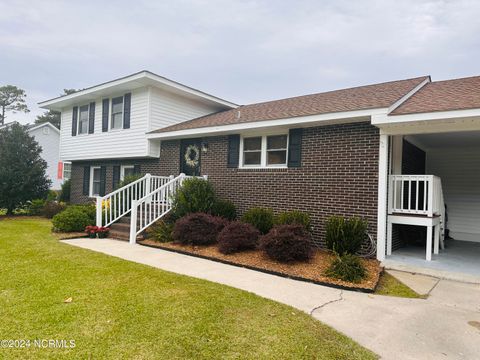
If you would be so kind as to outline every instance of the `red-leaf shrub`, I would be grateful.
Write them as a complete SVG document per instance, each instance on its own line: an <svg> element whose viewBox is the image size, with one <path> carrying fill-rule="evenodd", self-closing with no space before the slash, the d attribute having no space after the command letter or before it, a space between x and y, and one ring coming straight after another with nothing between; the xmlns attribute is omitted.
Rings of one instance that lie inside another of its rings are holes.
<svg viewBox="0 0 480 360"><path fill-rule="evenodd" d="M253 226L249 224L237 221L231 223L223 228L223 229L219 234L217 239L218 241L218 250L224 254L229 254L255 248L257 244L257 242L260 232Z"/></svg>
<svg viewBox="0 0 480 360"><path fill-rule="evenodd" d="M304 226L296 224L290 225L278 225L272 228L269 233L260 238L260 248L271 258L280 262L305 261L310 259L313 254L313 250L309 232L305 230Z"/></svg>
<svg viewBox="0 0 480 360"><path fill-rule="evenodd" d="M203 213L193 213L185 216L176 221L173 229L172 236L173 240L182 244L201 245L208 245L216 242L219 232L227 225L228 221L223 218Z"/></svg>

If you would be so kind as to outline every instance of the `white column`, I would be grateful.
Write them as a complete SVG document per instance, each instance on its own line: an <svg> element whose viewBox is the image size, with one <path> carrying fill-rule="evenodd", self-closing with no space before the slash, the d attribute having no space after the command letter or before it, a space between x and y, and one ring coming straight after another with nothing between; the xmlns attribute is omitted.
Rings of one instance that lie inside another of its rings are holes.
<svg viewBox="0 0 480 360"><path fill-rule="evenodd" d="M434 231L434 254L438 255L439 253L440 227L440 223L436 225Z"/></svg>
<svg viewBox="0 0 480 360"><path fill-rule="evenodd" d="M426 259L427 261L431 261L432 253L432 226L427 226L427 230L426 247Z"/></svg>
<svg viewBox="0 0 480 360"><path fill-rule="evenodd" d="M387 236L386 240L387 246L387 256L390 256L392 253L392 238L393 226L392 222L387 220Z"/></svg>
<svg viewBox="0 0 480 360"><path fill-rule="evenodd" d="M135 244L136 242L136 238L137 232L136 234L137 218L137 211L138 201L136 200L132 200L131 217L130 232L129 243L131 244Z"/></svg>
<svg viewBox="0 0 480 360"><path fill-rule="evenodd" d="M102 227L102 198L100 197L96 197L96 226Z"/></svg>
<svg viewBox="0 0 480 360"><path fill-rule="evenodd" d="M387 207L388 172L388 166L389 158L388 154L389 144L389 136L385 134L380 134L379 161L378 184L378 196L377 219L377 259L381 261L385 260L386 242Z"/></svg>

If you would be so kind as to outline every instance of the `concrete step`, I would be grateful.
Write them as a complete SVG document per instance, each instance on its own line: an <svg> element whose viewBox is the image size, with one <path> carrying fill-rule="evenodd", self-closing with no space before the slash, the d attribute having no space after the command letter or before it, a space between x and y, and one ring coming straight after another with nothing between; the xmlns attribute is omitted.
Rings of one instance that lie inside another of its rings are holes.
<svg viewBox="0 0 480 360"><path fill-rule="evenodd" d="M110 227L111 231L125 232L129 233L130 229L130 223L126 223L118 222L117 223L111 224Z"/></svg>

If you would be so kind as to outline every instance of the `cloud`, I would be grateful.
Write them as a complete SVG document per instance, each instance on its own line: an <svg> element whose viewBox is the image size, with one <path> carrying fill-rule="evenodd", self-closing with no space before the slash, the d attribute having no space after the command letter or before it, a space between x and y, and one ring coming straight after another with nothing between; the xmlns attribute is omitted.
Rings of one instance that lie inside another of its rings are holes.
<svg viewBox="0 0 480 360"><path fill-rule="evenodd" d="M421 75L430 74L436 79L451 78L477 74L480 49L479 2L467 0L449 1L426 0L382 1L378 0L282 1L246 1L220 0L108 2L89 1L75 2L47 0L38 3L0 0L0 82L18 85L28 91L31 108L39 112L34 103L58 95L65 88L82 88L144 69L150 70L178 81L239 103L246 103ZM33 121L33 112L21 119Z"/></svg>

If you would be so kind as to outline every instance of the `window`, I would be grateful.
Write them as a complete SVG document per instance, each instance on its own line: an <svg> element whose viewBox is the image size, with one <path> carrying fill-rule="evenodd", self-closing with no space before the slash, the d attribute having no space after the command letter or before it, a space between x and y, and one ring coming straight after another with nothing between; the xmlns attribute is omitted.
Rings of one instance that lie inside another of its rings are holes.
<svg viewBox="0 0 480 360"><path fill-rule="evenodd" d="M243 165L247 166L251 166L255 165L259 166L261 165L261 161L262 137L253 137L249 138L243 138Z"/></svg>
<svg viewBox="0 0 480 360"><path fill-rule="evenodd" d="M119 129L123 128L123 96L120 97L114 98L113 97L112 102L111 121L110 128L113 129Z"/></svg>
<svg viewBox="0 0 480 360"><path fill-rule="evenodd" d="M88 105L84 105L79 108L78 132L78 134L87 134L88 132L89 118L89 107Z"/></svg>
<svg viewBox="0 0 480 360"><path fill-rule="evenodd" d="M288 135L284 134L279 135L274 135L251 137L243 137L241 144L241 167L287 167Z"/></svg>
<svg viewBox="0 0 480 360"><path fill-rule="evenodd" d="M72 167L71 163L67 162L64 162L63 165L63 178L65 181L70 179L71 177L71 167Z"/></svg>
<svg viewBox="0 0 480 360"><path fill-rule="evenodd" d="M133 165L122 165L121 167L120 176L120 180L123 180L125 177L132 176L135 174Z"/></svg>
<svg viewBox="0 0 480 360"><path fill-rule="evenodd" d="M101 168L99 167L91 167L90 176L90 197L99 196L100 192L101 178Z"/></svg>
<svg viewBox="0 0 480 360"><path fill-rule="evenodd" d="M287 135L280 135L276 136L267 136L267 166L272 165L286 165L287 153Z"/></svg>

